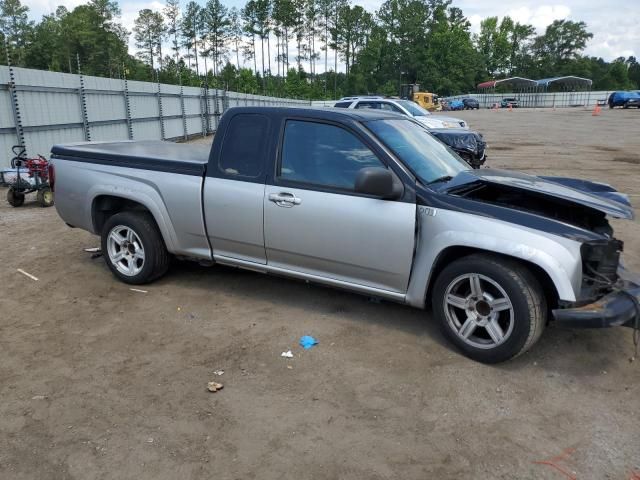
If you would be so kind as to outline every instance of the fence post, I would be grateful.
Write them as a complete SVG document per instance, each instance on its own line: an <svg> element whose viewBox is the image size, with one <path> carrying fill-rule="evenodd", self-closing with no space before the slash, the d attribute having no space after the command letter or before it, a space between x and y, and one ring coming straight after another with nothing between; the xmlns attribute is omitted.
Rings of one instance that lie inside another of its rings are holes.
<svg viewBox="0 0 640 480"><path fill-rule="evenodd" d="M188 138L187 122L184 98L183 86L181 84L180 89L180 97L181 107L183 126L184 140L187 140Z"/></svg>
<svg viewBox="0 0 640 480"><path fill-rule="evenodd" d="M9 53L8 46L5 39L5 50L7 63L9 70L9 82L8 86L10 97L18 145L24 148L26 147L19 106L16 84L15 72L11 63Z"/></svg>
<svg viewBox="0 0 640 480"><path fill-rule="evenodd" d="M85 141L91 141L90 128L88 117L88 113L84 80L81 70L81 67L79 54L77 54L77 62L78 72L80 83L79 92L82 119L84 135Z"/></svg>
<svg viewBox="0 0 640 480"><path fill-rule="evenodd" d="M208 93L208 83L202 83L202 88L204 93L203 98L204 113L203 132L203 137L211 133L210 116L209 102Z"/></svg>
<svg viewBox="0 0 640 480"><path fill-rule="evenodd" d="M218 90L216 87L214 90L214 117L215 131L217 131L219 123L219 106L218 102L219 98L218 94Z"/></svg>
<svg viewBox="0 0 640 480"><path fill-rule="evenodd" d="M222 114L224 114L229 107L229 100L230 98L229 93L226 89L223 91L222 106Z"/></svg>
<svg viewBox="0 0 640 480"><path fill-rule="evenodd" d="M128 138L129 140L133 140L133 133L131 112L129 95L128 82L126 75L126 70L123 64L123 68L124 76L123 74L124 82L124 87L123 94L125 105L125 116L127 128Z"/></svg>
<svg viewBox="0 0 640 480"><path fill-rule="evenodd" d="M205 93L204 87L204 83L201 83L200 98L199 96L200 105L201 127L201 132L203 137L205 137L207 132L206 125L205 116L204 91Z"/></svg>
<svg viewBox="0 0 640 480"><path fill-rule="evenodd" d="M158 87L157 93L158 105L159 117L161 137L161 140L165 140L166 136L165 135L165 129L163 113L162 102L161 89L161 85L159 81L159 72L157 75L157 89Z"/></svg>

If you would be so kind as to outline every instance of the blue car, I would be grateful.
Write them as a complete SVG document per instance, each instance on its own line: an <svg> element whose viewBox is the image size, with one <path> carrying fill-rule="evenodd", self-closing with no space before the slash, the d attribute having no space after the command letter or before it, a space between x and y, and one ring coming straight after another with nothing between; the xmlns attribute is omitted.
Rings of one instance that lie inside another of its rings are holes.
<svg viewBox="0 0 640 480"><path fill-rule="evenodd" d="M449 102L449 109L453 111L460 110L464 110L464 105L463 101L459 100L453 100Z"/></svg>
<svg viewBox="0 0 640 480"><path fill-rule="evenodd" d="M609 108L614 109L612 108L620 106L626 109L626 108L633 107L640 108L640 92L634 91L617 91L612 93L609 97L608 102Z"/></svg>

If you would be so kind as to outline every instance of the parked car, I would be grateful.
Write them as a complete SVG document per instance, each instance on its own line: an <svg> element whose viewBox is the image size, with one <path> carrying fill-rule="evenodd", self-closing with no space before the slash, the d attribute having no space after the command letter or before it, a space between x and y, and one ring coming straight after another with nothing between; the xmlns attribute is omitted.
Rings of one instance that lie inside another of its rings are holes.
<svg viewBox="0 0 640 480"><path fill-rule="evenodd" d="M463 110L465 109L464 102L460 100L452 100L447 103L447 109L451 111L456 111Z"/></svg>
<svg viewBox="0 0 640 480"><path fill-rule="evenodd" d="M511 97L507 97L509 98L503 98L500 103L500 107L503 108L507 108L510 106L513 108L518 108L519 106L519 101L517 98Z"/></svg>
<svg viewBox="0 0 640 480"><path fill-rule="evenodd" d="M407 100L387 98L380 96L364 96L362 97L345 97L336 103L334 107L342 108L376 110L385 111L402 114L414 118L423 124L428 128L461 128L468 129L469 127L466 121L460 119L438 114L434 114L423 108L413 101Z"/></svg>
<svg viewBox="0 0 640 480"><path fill-rule="evenodd" d="M477 99L473 98L464 98L462 100L465 111L466 110L480 109L480 105Z"/></svg>
<svg viewBox="0 0 640 480"><path fill-rule="evenodd" d="M614 92L609 96L608 101L609 108L619 107L628 108L633 107L640 108L640 93L633 91L618 91Z"/></svg>
<svg viewBox="0 0 640 480"><path fill-rule="evenodd" d="M482 139L482 135L468 129L468 125L463 120L435 115L410 100L398 100L377 96L369 96L367 97L345 97L333 106L340 108L349 108L387 111L411 117L418 121L440 140L451 148L474 168L478 168L486 162L485 152L486 144Z"/></svg>
<svg viewBox="0 0 640 480"><path fill-rule="evenodd" d="M222 117L210 151L203 146L152 141L54 145L50 176L58 213L65 223L101 236L101 248L108 268L125 284L142 284L158 279L168 271L171 255L212 264L222 264L316 282L422 308L430 305L446 336L468 356L482 362L501 362L525 352L539 339L548 320L574 327L632 326L635 319L640 280L618 264L623 243L616 239L606 216L627 219L634 217L627 197L604 184L559 177L541 177L503 170L472 169L413 120L379 110L232 107Z"/></svg>

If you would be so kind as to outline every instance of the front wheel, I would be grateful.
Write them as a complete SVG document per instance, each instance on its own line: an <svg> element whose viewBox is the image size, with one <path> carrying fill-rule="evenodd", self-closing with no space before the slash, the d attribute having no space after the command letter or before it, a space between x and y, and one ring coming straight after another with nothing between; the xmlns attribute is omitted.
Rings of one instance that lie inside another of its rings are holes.
<svg viewBox="0 0 640 480"><path fill-rule="evenodd" d="M141 284L148 283L165 274L168 269L170 257L158 228L152 216L148 213L128 211L115 214L106 221L102 231L101 240L101 248L107 265L115 276L122 281L129 284Z"/></svg>
<svg viewBox="0 0 640 480"><path fill-rule="evenodd" d="M473 254L451 263L440 273L434 286L432 297L433 311L444 333L466 356L484 363L496 363L508 360L527 351L539 338L546 322L546 300L538 281L526 267L514 260L488 254Z"/></svg>
<svg viewBox="0 0 640 480"><path fill-rule="evenodd" d="M48 186L38 190L37 196L37 200L39 204L43 207L48 207L53 206L54 202L54 198L52 190Z"/></svg>

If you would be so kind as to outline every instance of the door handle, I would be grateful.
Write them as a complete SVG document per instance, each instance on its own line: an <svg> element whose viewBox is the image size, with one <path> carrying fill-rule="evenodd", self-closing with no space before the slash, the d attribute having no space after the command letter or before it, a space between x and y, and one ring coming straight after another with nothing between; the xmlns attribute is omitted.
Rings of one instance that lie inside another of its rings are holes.
<svg viewBox="0 0 640 480"><path fill-rule="evenodd" d="M269 201L274 202L276 205L289 208L295 205L299 205L303 202L301 199L290 193L286 192L281 192L279 193L273 193L269 194Z"/></svg>

